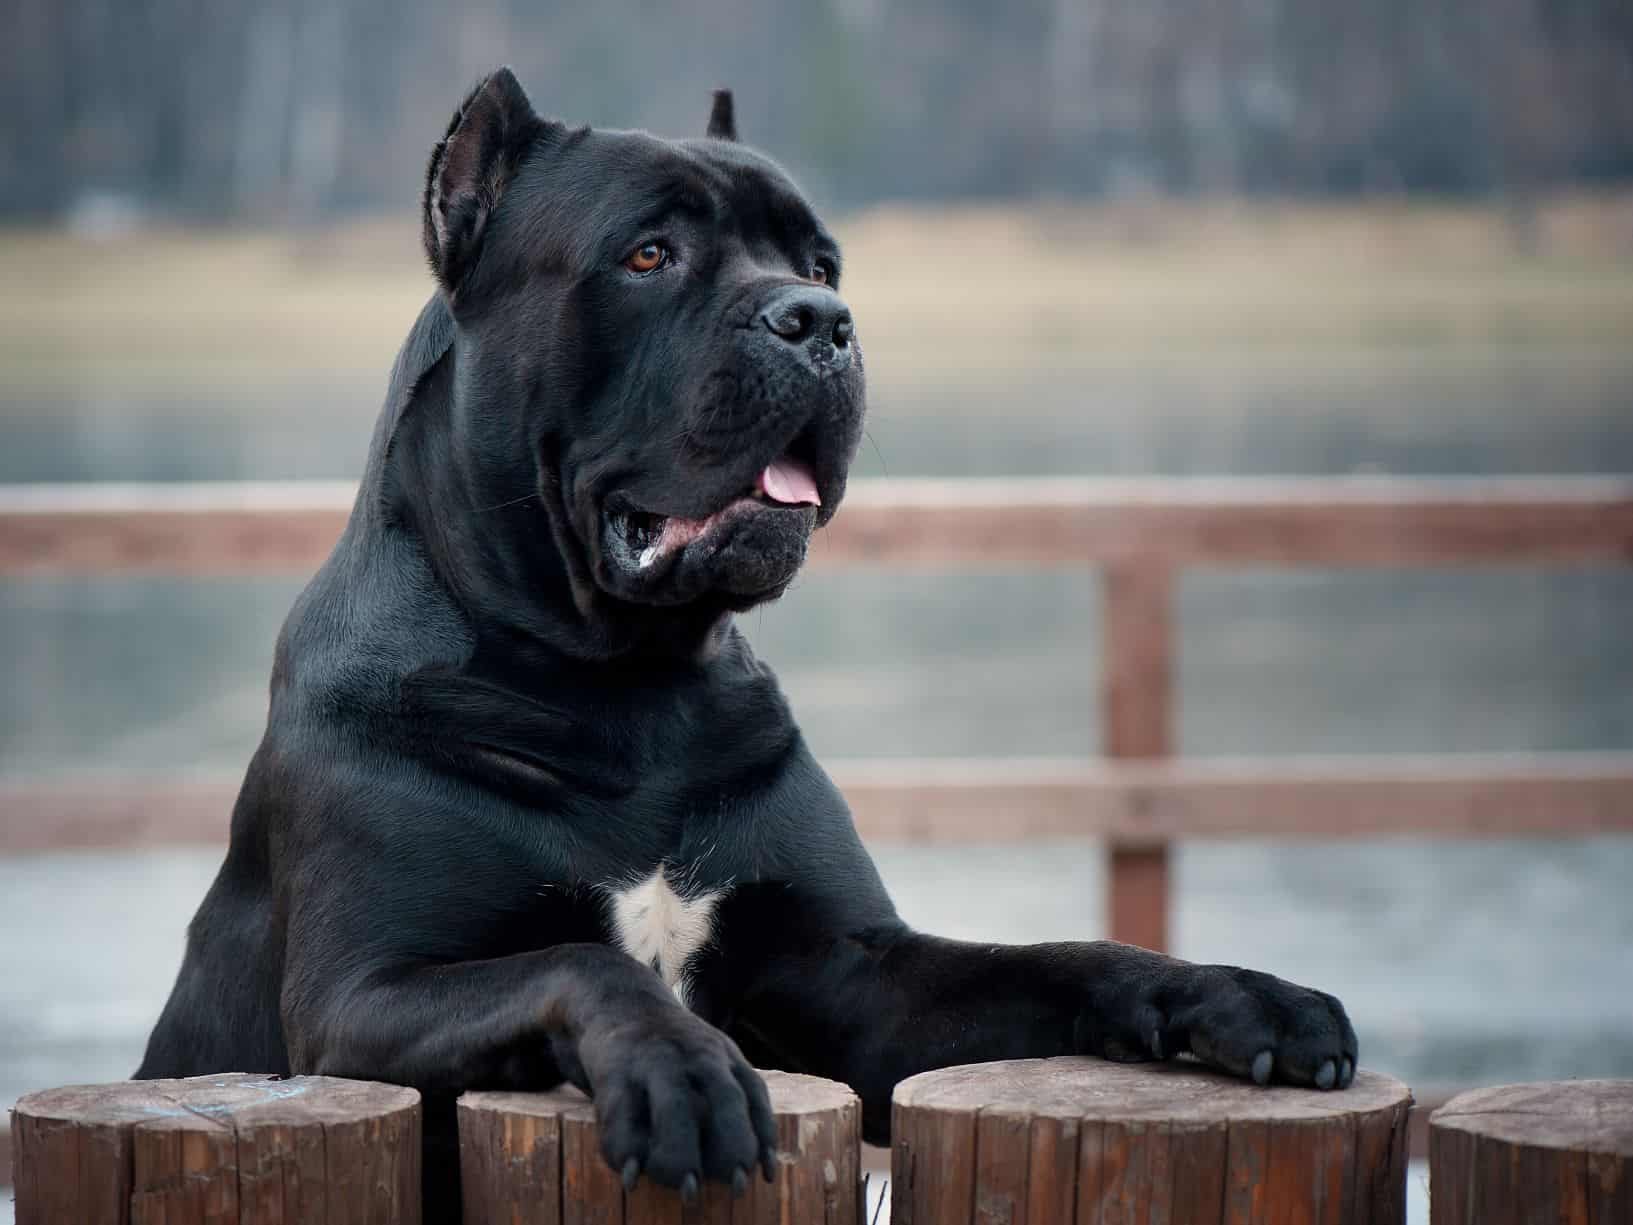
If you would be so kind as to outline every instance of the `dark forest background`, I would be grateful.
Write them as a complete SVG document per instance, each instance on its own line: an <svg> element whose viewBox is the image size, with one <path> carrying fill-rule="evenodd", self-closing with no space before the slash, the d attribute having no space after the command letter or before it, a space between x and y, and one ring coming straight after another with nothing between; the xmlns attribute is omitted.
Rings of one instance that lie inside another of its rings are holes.
<svg viewBox="0 0 1633 1225"><path fill-rule="evenodd" d="M0 60L0 216L48 219L101 199L153 216L293 222L407 203L423 156L463 90L496 63L514 64L541 109L567 119L680 134L701 129L710 87L734 86L745 136L778 154L829 205L858 206L882 199L1197 194L1502 193L1518 200L1559 185L1633 178L1633 4L1628 0L1017 0L1003 4L909 0L815 0L794 6L713 0L666 6L623 0L564 6L520 0L4 0Z"/></svg>

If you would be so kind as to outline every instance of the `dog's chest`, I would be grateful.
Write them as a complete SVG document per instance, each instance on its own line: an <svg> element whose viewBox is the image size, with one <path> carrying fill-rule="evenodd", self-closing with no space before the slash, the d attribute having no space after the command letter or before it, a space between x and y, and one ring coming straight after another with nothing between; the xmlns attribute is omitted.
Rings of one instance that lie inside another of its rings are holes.
<svg viewBox="0 0 1633 1225"><path fill-rule="evenodd" d="M608 889L615 941L628 955L655 970L683 1004L688 1004L690 962L711 940L715 910L724 890L677 892L662 865L649 876L635 884Z"/></svg>

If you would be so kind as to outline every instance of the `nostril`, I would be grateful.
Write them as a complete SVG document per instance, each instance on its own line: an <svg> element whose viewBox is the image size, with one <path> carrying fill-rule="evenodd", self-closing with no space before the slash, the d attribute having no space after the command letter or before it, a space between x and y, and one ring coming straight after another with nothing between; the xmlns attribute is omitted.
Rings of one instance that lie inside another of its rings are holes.
<svg viewBox="0 0 1633 1225"><path fill-rule="evenodd" d="M833 343L839 347L845 347L854 334L854 326L852 318L847 311L839 315L834 325L832 335Z"/></svg>
<svg viewBox="0 0 1633 1225"><path fill-rule="evenodd" d="M815 321L814 313L809 306L798 304L789 304L778 310L769 311L762 315L763 322L774 334L791 343L796 343L807 338L814 331Z"/></svg>

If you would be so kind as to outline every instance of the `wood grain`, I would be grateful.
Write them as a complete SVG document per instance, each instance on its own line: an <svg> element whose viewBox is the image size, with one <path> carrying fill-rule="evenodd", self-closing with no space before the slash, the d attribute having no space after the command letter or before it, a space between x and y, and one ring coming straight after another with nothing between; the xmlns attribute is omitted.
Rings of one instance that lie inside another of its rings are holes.
<svg viewBox="0 0 1633 1225"><path fill-rule="evenodd" d="M741 1198L719 1185L707 1184L689 1205L677 1193L644 1179L629 1193L602 1158L593 1104L575 1089L564 1088L546 1093L471 1092L459 1098L458 1111L466 1225L786 1225L858 1225L860 1104L850 1088L813 1077L770 1071L763 1074L776 1118L780 1152L775 1181L768 1185L756 1175Z"/></svg>
<svg viewBox="0 0 1633 1225"><path fill-rule="evenodd" d="M812 566L877 565L976 569L1099 566L1105 568L1102 700L1108 756L1120 759L1158 759L1171 752L1173 647L1171 592L1178 570L1198 566L1568 566L1633 562L1633 481L1620 477L1313 478L899 479L855 482L844 511L815 541ZM323 562L347 522L355 486L342 482L167 483L0 486L0 576L307 574ZM1195 798L1154 788L1100 789L1033 784L1015 822L1023 835L1100 832L1109 835L1109 928L1116 938L1161 950L1168 943L1169 840ZM1576 787L1568 798L1507 787L1452 786L1398 798L1385 787L1361 785L1315 795L1272 776L1262 802L1302 829L1306 812L1362 806L1372 820L1332 822L1360 833L1399 821L1396 799L1432 801L1469 832L1526 833L1509 814L1574 801L1588 805L1588 824L1626 818L1628 791ZM0 850L99 844L92 839L191 836L211 826L211 813L183 805L156 819L127 805L87 818L70 810L59 823L30 815L0 823ZM934 799L900 788L853 798L865 831L913 837L932 824L976 837L990 836L992 813L1010 808L1009 799L968 786L933 818ZM1231 794L1209 793L1201 802L1237 801L1226 826L1250 825L1261 798L1240 787ZM1580 833L1574 809L1552 820Z"/></svg>
<svg viewBox="0 0 1633 1225"><path fill-rule="evenodd" d="M1095 836L1132 849L1149 848L1169 839L1253 836L1303 838L1571 836L1633 832L1633 752L1176 759L1164 761L1103 761L1045 758L836 761L829 771L846 796L862 836L883 843L947 844ZM176 779L117 777L0 782L0 854L96 847L131 847L224 842L239 778L216 775Z"/></svg>
<svg viewBox="0 0 1633 1225"><path fill-rule="evenodd" d="M1185 1062L1130 1067L1083 1057L973 1065L921 1074L896 1087L893 1115L893 1221L910 1225L1028 1225L1065 1220L1080 1225L1307 1225L1397 1225L1405 1219L1405 1133L1411 1093L1397 1081L1363 1070L1344 1092L1256 1087ZM1063 1140L1075 1132L1075 1162Z"/></svg>
<svg viewBox="0 0 1633 1225"><path fill-rule="evenodd" d="M1511 1085L1461 1093L1432 1114L1430 1121L1431 1205L1435 1225L1624 1225L1633 1222L1633 1081L1589 1080Z"/></svg>
<svg viewBox="0 0 1633 1225"><path fill-rule="evenodd" d="M1624 477L1557 477L1076 478L894 479L854 482L842 513L814 540L812 566L883 565L931 569L1061 567L1137 560L1174 565L1330 566L1561 565L1633 561L1633 482ZM0 574L304 574L322 564L344 526L356 488L346 482L291 482L16 485L0 488Z"/></svg>
<svg viewBox="0 0 1633 1225"><path fill-rule="evenodd" d="M14 1113L17 1225L334 1225L416 1225L420 1220L420 1095L408 1088L323 1077L276 1078L248 1073L69 1087L26 1095Z"/></svg>
<svg viewBox="0 0 1633 1225"><path fill-rule="evenodd" d="M1107 565L1101 577L1101 635L1100 700L1104 755L1114 760L1156 760L1172 753L1174 682L1172 614L1174 571L1159 564L1123 561ZM1136 846L1114 845L1108 848L1108 930L1112 939L1159 951L1167 951L1170 902L1170 853L1166 842Z"/></svg>

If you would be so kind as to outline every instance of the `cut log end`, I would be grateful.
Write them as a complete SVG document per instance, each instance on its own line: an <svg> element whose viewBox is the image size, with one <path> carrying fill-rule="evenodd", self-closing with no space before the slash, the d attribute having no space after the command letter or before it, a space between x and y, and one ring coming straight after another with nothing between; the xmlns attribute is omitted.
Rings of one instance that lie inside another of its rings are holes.
<svg viewBox="0 0 1633 1225"><path fill-rule="evenodd" d="M849 1087L814 1077L771 1071L764 1072L778 1131L779 1159L773 1184L765 1184L756 1172L742 1196L719 1184L705 1184L695 1203L686 1204L678 1193L643 1180L629 1192L601 1156L593 1104L575 1089L564 1088L545 1093L473 1092L461 1096L458 1107L463 1191L466 1221L501 1220L519 1225L554 1225L562 1221L686 1222L690 1225L767 1225L787 1221L813 1221L831 1225L856 1225L861 1220L859 1159L860 1103Z"/></svg>
<svg viewBox="0 0 1633 1225"><path fill-rule="evenodd" d="M1588 1080L1503 1086L1460 1093L1430 1117L1431 1202L1435 1225L1515 1225L1536 1220L1565 1225L1626 1225L1633 1220L1633 1081Z"/></svg>
<svg viewBox="0 0 1633 1225"><path fill-rule="evenodd" d="M892 1211L893 1225L947 1225L1004 1220L1044 1225L1139 1219L1184 1221L1197 1225L1260 1219L1387 1225L1405 1221L1405 1139L1411 1092L1398 1081L1362 1070L1343 1092L1257 1087L1210 1072L1193 1062L1123 1066L1085 1057L970 1065L923 1074L897 1086L893 1108Z"/></svg>
<svg viewBox="0 0 1633 1225"><path fill-rule="evenodd" d="M281 1078L237 1073L173 1080L135 1081L54 1089L27 1095L16 1104L14 1123L17 1225L120 1225L260 1222L281 1225L322 1218L331 1225L372 1225L389 1221L415 1225L420 1219L421 1118L418 1092L396 1086L326 1077Z"/></svg>

